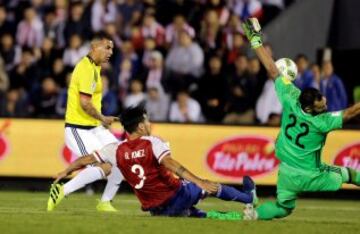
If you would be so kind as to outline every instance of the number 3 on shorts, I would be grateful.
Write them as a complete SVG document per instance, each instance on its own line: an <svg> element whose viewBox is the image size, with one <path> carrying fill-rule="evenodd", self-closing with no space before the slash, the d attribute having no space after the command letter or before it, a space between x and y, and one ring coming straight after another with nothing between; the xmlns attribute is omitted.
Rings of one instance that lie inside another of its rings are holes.
<svg viewBox="0 0 360 234"><path fill-rule="evenodd" d="M134 164L131 168L131 171L135 174L137 174L140 180L140 182L139 183L135 185L135 189L141 189L143 186L146 179L146 177L144 175L144 170L142 166L138 164Z"/></svg>

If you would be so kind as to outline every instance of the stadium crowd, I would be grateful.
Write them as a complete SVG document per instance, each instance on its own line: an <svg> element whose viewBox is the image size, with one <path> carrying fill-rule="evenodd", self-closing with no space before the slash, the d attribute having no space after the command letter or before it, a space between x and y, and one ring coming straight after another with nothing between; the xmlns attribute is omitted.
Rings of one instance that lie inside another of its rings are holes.
<svg viewBox="0 0 360 234"><path fill-rule="evenodd" d="M145 104L152 121L228 123L228 124L251 124L256 123L276 125L280 122L281 106L276 96L273 83L267 79L267 75L245 41L240 22L248 17L258 17L264 25L277 15L291 1L279 0L139 0L85 0L81 1L59 0L36 0L28 1L15 0L11 1L0 1L0 86L0 117L21 117L62 118L65 112L67 88L74 65L87 54L92 36L100 32L108 35L114 42L115 47L109 64L102 68L103 92L103 114L108 115L118 115L123 108L141 103ZM311 65L306 56L301 54L295 59L300 73L295 85L302 89L309 86L319 88L328 98L329 110L338 110L347 107L347 95L340 78L334 74L334 70L330 60L319 66L315 64ZM270 45L266 46L271 53Z"/></svg>

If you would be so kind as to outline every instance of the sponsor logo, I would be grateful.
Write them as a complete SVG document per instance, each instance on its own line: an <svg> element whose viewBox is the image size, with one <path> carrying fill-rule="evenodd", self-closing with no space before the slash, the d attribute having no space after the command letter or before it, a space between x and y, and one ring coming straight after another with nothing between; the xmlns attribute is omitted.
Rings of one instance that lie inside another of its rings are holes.
<svg viewBox="0 0 360 234"><path fill-rule="evenodd" d="M353 144L345 147L339 151L336 155L334 159L334 164L339 166L348 167L352 168L356 170L360 170L360 142Z"/></svg>
<svg viewBox="0 0 360 234"><path fill-rule="evenodd" d="M9 150L9 144L5 137L0 133L0 160L4 159L4 158L7 154Z"/></svg>
<svg viewBox="0 0 360 234"><path fill-rule="evenodd" d="M275 157L274 148L274 144L273 140L267 138L255 136L240 136L225 140L214 145L208 152L206 156L206 163L210 170L218 175L235 178L241 178L246 175L253 176L259 176L274 171L277 167L280 161Z"/></svg>
<svg viewBox="0 0 360 234"><path fill-rule="evenodd" d="M65 144L62 149L62 150L61 154L64 161L68 164L70 164L77 159L77 157Z"/></svg>
<svg viewBox="0 0 360 234"><path fill-rule="evenodd" d="M11 121L9 120L5 120L4 123L1 124L0 129L0 160L3 160L7 154L8 154L10 145L4 134L3 134L7 128L11 125Z"/></svg>

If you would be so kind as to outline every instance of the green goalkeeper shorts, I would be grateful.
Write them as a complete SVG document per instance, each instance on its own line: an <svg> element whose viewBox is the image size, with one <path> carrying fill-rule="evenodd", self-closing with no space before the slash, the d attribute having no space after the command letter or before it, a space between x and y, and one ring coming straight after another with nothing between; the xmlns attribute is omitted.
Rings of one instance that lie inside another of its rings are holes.
<svg viewBox="0 0 360 234"><path fill-rule="evenodd" d="M294 209L297 196L301 192L335 191L340 189L342 184L348 180L347 168L342 167L330 166L323 164L320 169L314 170L304 170L291 167L284 163L281 163L278 174L277 191L277 202L279 206L289 209Z"/></svg>

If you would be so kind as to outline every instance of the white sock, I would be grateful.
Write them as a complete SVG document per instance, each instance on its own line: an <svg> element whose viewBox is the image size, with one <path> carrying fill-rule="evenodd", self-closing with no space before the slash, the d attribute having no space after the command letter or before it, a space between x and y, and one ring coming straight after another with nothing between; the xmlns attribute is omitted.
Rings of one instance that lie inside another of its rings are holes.
<svg viewBox="0 0 360 234"><path fill-rule="evenodd" d="M95 181L105 178L105 174L101 168L99 167L87 167L80 172L72 179L66 183L64 185L64 192L65 196L73 192L82 188L86 185Z"/></svg>
<svg viewBox="0 0 360 234"><path fill-rule="evenodd" d="M123 176L120 171L116 166L113 166L111 170L111 174L107 177L107 183L101 199L102 203L103 202L111 201L113 199L117 192L123 179Z"/></svg>

